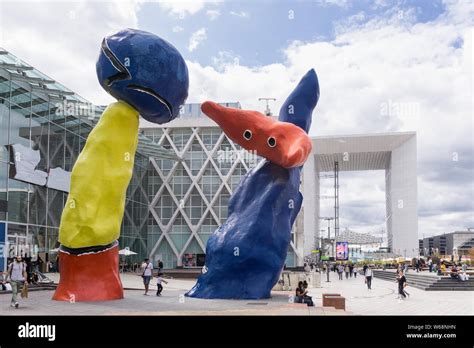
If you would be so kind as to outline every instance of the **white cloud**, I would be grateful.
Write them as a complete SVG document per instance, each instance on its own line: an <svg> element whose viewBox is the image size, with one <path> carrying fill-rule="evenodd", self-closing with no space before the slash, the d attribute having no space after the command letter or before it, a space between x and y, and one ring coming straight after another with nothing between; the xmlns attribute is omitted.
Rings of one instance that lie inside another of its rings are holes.
<svg viewBox="0 0 474 348"><path fill-rule="evenodd" d="M167 11L172 15L179 18L183 19L189 15L193 15L201 11L207 6L212 5L217 5L224 0L157 0L160 7Z"/></svg>
<svg viewBox="0 0 474 348"><path fill-rule="evenodd" d="M340 172L339 177L339 192L340 220L339 224L341 231L346 227L354 231L366 233L369 232L377 232L385 229L385 176L383 171L371 171L369 172ZM321 195L332 198L321 199L321 216L334 216L334 178L328 178L326 179L322 178L320 182L321 186ZM323 228L327 228L326 222L319 225ZM330 229L333 233L333 224ZM358 190L353 190L355 186ZM363 191L363 195L359 194Z"/></svg>
<svg viewBox="0 0 474 348"><path fill-rule="evenodd" d="M249 18L249 16L250 16L248 12L242 11L236 12L234 11L230 11L229 13L234 16L240 17L243 18Z"/></svg>
<svg viewBox="0 0 474 348"><path fill-rule="evenodd" d="M195 50L201 43L207 39L206 29L204 28L200 28L200 29L193 33L190 38L188 46L188 50L191 52Z"/></svg>
<svg viewBox="0 0 474 348"><path fill-rule="evenodd" d="M390 5L389 1L387 0L375 0L372 5L371 7L374 9L377 9L386 7Z"/></svg>
<svg viewBox="0 0 474 348"><path fill-rule="evenodd" d="M140 5L135 1L107 2L88 2L84 1L66 2L54 2L54 11L43 3L39 2L15 2L2 2L0 45L12 53L51 77L91 101L97 103L107 103L113 100L99 85L95 71L95 63L98 56L102 38L106 35L127 27L137 27L137 20L136 13Z"/></svg>
<svg viewBox="0 0 474 348"><path fill-rule="evenodd" d="M212 21L216 19L220 16L221 12L218 10L207 10L206 13L207 17Z"/></svg>
<svg viewBox="0 0 474 348"><path fill-rule="evenodd" d="M179 26L174 26L172 29L173 32L176 33L182 32L184 29L183 27Z"/></svg>
<svg viewBox="0 0 474 348"><path fill-rule="evenodd" d="M217 55L212 57L212 61L214 66L215 66L218 71L222 71L226 69L229 65L239 65L240 61L240 57L232 52L226 51L219 51Z"/></svg>
<svg viewBox="0 0 474 348"><path fill-rule="evenodd" d="M351 3L347 0L316 0L317 3L324 7L329 6L335 6L340 7L345 9L350 7Z"/></svg>
<svg viewBox="0 0 474 348"><path fill-rule="evenodd" d="M188 15L193 15L201 10L205 7L206 1L204 0L172 0L174 1L167 0L162 1L158 1L159 6L164 9L168 11L173 15L178 16L182 19Z"/></svg>

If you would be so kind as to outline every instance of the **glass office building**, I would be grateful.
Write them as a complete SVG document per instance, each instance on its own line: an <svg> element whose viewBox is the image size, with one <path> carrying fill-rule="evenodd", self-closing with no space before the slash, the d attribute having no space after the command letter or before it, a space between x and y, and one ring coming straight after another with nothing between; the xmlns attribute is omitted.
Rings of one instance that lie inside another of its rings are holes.
<svg viewBox="0 0 474 348"><path fill-rule="evenodd" d="M57 112L58 108L65 103L75 106L79 104L88 105L87 101L81 98L68 89L49 78L8 52L1 50L0 55L0 243L6 243L3 247L4 256L9 257L19 254L46 259L54 260L55 255L48 252L57 246L58 230L62 209L68 193L40 185L14 179L15 160L21 160L8 146L20 144L30 149L39 151L39 161L34 169L46 173L52 168L59 168L70 171L92 128L92 124L72 112L71 113ZM5 267L4 257L0 263L1 268Z"/></svg>

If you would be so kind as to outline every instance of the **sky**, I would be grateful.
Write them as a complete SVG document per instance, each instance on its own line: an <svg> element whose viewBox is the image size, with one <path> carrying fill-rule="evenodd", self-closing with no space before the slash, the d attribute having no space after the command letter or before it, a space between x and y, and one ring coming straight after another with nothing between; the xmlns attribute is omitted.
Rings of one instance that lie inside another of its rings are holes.
<svg viewBox="0 0 474 348"><path fill-rule="evenodd" d="M0 46L6 49L97 105L110 103L114 100L102 90L97 81L95 67L101 40L104 36L126 27L150 31L168 40L181 52L187 63L190 75L190 88L188 102L217 101L240 101L243 108L263 111L264 106L258 97L272 97L278 99L269 105L275 113L294 86L308 69L315 68L320 82L321 96L314 113L310 135L336 135L409 131L417 131L419 238L474 227L474 159L472 82L474 1L432 1L376 0L372 1L330 0L296 1L133 1L16 1L0 0ZM383 172L342 173L340 181L340 227L362 232L377 233L385 228L385 185ZM322 214L332 212L332 201L322 200ZM329 194L331 182L322 183L322 192Z"/></svg>

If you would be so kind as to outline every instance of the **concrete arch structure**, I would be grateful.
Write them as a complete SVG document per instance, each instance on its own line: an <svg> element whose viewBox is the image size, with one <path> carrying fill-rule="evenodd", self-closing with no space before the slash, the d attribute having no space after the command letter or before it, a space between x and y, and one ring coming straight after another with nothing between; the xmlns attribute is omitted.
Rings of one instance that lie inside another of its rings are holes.
<svg viewBox="0 0 474 348"><path fill-rule="evenodd" d="M390 251L401 256L413 257L418 255L418 227L417 204L417 155L416 132L402 132L397 133L313 137L313 154L306 163L303 172L303 213L299 218L304 225L305 237L305 255L309 254L314 244L314 237L318 240L321 223L320 218L320 173L334 171L334 163L338 162L339 171L360 171L385 170L386 212L386 227Z"/></svg>

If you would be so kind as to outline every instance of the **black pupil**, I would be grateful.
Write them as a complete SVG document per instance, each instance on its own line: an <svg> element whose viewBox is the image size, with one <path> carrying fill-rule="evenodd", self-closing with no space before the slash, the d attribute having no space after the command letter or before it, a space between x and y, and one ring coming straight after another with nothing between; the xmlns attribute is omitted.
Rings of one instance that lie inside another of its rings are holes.
<svg viewBox="0 0 474 348"><path fill-rule="evenodd" d="M275 146L276 142L275 138L271 137L268 139L268 143L271 147Z"/></svg>
<svg viewBox="0 0 474 348"><path fill-rule="evenodd" d="M252 134L251 133L251 132L247 130L244 132L244 136L246 139L250 139Z"/></svg>

